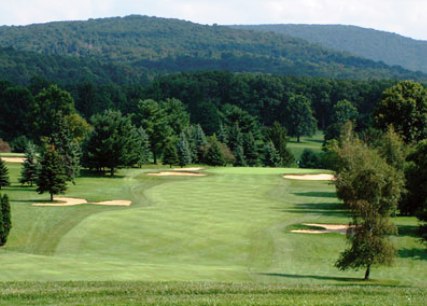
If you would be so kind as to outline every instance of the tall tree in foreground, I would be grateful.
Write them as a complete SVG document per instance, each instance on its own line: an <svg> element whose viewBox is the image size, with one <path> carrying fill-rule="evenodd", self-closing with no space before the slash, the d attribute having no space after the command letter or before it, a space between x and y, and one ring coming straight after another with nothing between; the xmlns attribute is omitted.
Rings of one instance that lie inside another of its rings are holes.
<svg viewBox="0 0 427 306"><path fill-rule="evenodd" d="M164 165L168 165L171 167L174 165L178 164L179 161L176 146L172 141L168 141L164 149L163 154L163 159L162 161Z"/></svg>
<svg viewBox="0 0 427 306"><path fill-rule="evenodd" d="M8 236L10 231L12 227L11 210L8 196L7 195L3 195L3 197L0 193L0 246L3 246L7 241Z"/></svg>
<svg viewBox="0 0 427 306"><path fill-rule="evenodd" d="M33 183L36 181L37 177L37 171L38 173L36 158L36 152L34 144L28 141L25 153L25 160L23 164L23 167L21 171L21 176L19 180L20 184L28 184L33 187Z"/></svg>
<svg viewBox="0 0 427 306"><path fill-rule="evenodd" d="M287 133L285 128L284 128L276 121L271 128L267 129L267 136L274 145L278 152L280 157L280 166L290 166L294 161L294 157L287 147Z"/></svg>
<svg viewBox="0 0 427 306"><path fill-rule="evenodd" d="M50 195L50 200L53 201L53 196L59 194L63 193L67 190L66 182L67 178L64 167L62 158L57 152L54 147L50 147L44 154L41 160L40 165L40 170L37 181L37 191L40 195L47 191Z"/></svg>
<svg viewBox="0 0 427 306"><path fill-rule="evenodd" d="M184 167L186 165L191 163L192 161L192 155L189 144L187 140L185 133L180 133L180 138L177 144L177 149L179 165L180 167Z"/></svg>
<svg viewBox="0 0 427 306"><path fill-rule="evenodd" d="M300 95L292 95L287 104L286 110L288 114L286 125L288 131L290 135L297 138L297 142L300 142L300 136L312 136L315 132L317 123L315 118L313 112L310 101L307 97Z"/></svg>
<svg viewBox="0 0 427 306"><path fill-rule="evenodd" d="M388 236L395 233L395 227L390 220L390 215L395 209L404 185L402 178L393 167L389 165L375 150L369 148L357 139L352 141L344 141L338 151L340 165L337 174L336 187L338 196L350 210L352 221L347 232L347 238L350 245L341 255L335 265L341 270L365 268L365 280L369 279L371 267L375 265L390 265L394 257L395 250Z"/></svg>
<svg viewBox="0 0 427 306"><path fill-rule="evenodd" d="M2 187L9 186L10 184L9 176L8 173L8 169L6 166L4 162L0 156L0 191Z"/></svg>

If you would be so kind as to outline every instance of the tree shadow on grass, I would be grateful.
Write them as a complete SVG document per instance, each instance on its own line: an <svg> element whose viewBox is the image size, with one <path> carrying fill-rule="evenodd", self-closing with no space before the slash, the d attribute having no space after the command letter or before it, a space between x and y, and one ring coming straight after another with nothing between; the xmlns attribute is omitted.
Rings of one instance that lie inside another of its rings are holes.
<svg viewBox="0 0 427 306"><path fill-rule="evenodd" d="M398 230L398 236L407 236L419 238L419 233L418 235L419 228L418 226L412 225L399 225L397 226Z"/></svg>
<svg viewBox="0 0 427 306"><path fill-rule="evenodd" d="M115 174L114 176L110 176L109 172L108 171L104 172L93 171L85 169L83 171L82 169L78 178L98 178L117 179L121 179L125 177L125 175L119 175Z"/></svg>
<svg viewBox="0 0 427 306"><path fill-rule="evenodd" d="M417 260L427 260L427 250L423 248L411 248L413 249L405 248L407 249L402 249L398 250L398 256L402 258L409 258Z"/></svg>
<svg viewBox="0 0 427 306"><path fill-rule="evenodd" d="M356 282L363 281L363 279L361 278L338 277L327 276L313 275L303 275L295 274L275 273L261 273L259 274L265 276L280 277L284 278L301 279L306 279L327 280L331 280L345 282Z"/></svg>
<svg viewBox="0 0 427 306"><path fill-rule="evenodd" d="M293 193L294 195L301 196L312 197L329 198L336 198L336 193L334 192L299 192L297 193Z"/></svg>
<svg viewBox="0 0 427 306"><path fill-rule="evenodd" d="M0 191L0 192L3 191L5 192L10 191L30 192L36 192L35 187L36 189L36 185L34 183L33 186L21 185L14 185L6 187L3 187Z"/></svg>
<svg viewBox="0 0 427 306"><path fill-rule="evenodd" d="M285 212L296 213L308 214L308 213L339 216L347 217L349 213L344 207L343 204L337 203L301 203L303 204L298 204L289 209L282 209L281 211Z"/></svg>

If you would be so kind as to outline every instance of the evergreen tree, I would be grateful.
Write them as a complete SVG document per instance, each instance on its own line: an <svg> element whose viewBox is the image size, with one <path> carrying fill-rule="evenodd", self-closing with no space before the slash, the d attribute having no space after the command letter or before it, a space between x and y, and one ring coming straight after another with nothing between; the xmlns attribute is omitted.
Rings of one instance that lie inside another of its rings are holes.
<svg viewBox="0 0 427 306"><path fill-rule="evenodd" d="M258 163L258 157L259 153L258 152L258 148L252 132L248 132L250 133L245 134L243 140L243 150L248 167L249 166L256 166Z"/></svg>
<svg viewBox="0 0 427 306"><path fill-rule="evenodd" d="M11 210L8 196L7 195L3 195L3 197L0 193L0 242L0 246L4 245L7 241L8 236L10 231L12 227Z"/></svg>
<svg viewBox="0 0 427 306"><path fill-rule="evenodd" d="M247 166L247 163L245 157L244 150L243 152L243 148L240 144L239 146L237 146L234 153L235 159L235 161L233 165L236 167L243 167Z"/></svg>
<svg viewBox="0 0 427 306"><path fill-rule="evenodd" d="M163 151L163 159L162 161L164 165L170 165L170 167L179 163L178 155L176 147L176 145L174 145L172 141L168 141Z"/></svg>
<svg viewBox="0 0 427 306"><path fill-rule="evenodd" d="M299 162L299 167L301 168L316 169L320 169L322 168L322 164L320 154L316 154L313 150L308 149L304 149Z"/></svg>
<svg viewBox="0 0 427 306"><path fill-rule="evenodd" d="M225 164L225 159L224 154L221 149L220 144L215 136L212 136L209 140L208 148L205 156L205 160L206 164L213 166L224 166Z"/></svg>
<svg viewBox="0 0 427 306"><path fill-rule="evenodd" d="M294 161L294 157L287 147L287 133L285 128L284 128L276 121L267 131L267 136L270 141L272 141L279 154L280 158L280 164L285 167L291 165Z"/></svg>
<svg viewBox="0 0 427 306"><path fill-rule="evenodd" d="M273 142L270 141L266 143L264 147L263 164L266 167L279 167L280 165L280 158L279 154L274 145Z"/></svg>
<svg viewBox="0 0 427 306"><path fill-rule="evenodd" d="M218 134L218 140L223 143L226 144L228 144L228 134L227 130L224 126L222 122L219 127Z"/></svg>
<svg viewBox="0 0 427 306"><path fill-rule="evenodd" d="M37 180L38 164L37 166L36 156L36 152L34 144L30 142L28 142L26 147L25 154L26 159L25 160L23 164L23 167L21 171L20 183L23 184L29 184L31 187L36 180Z"/></svg>
<svg viewBox="0 0 427 306"><path fill-rule="evenodd" d="M10 182L8 172L8 168L7 168L5 163L4 162L0 156L0 191L2 187L5 187L10 185Z"/></svg>
<svg viewBox="0 0 427 306"><path fill-rule="evenodd" d="M137 163L140 168L143 164L148 164L150 160L151 156L150 146L149 139L148 135L142 127L141 126L138 130L139 139L138 154L138 159Z"/></svg>
<svg viewBox="0 0 427 306"><path fill-rule="evenodd" d="M235 152L236 148L240 146L243 146L243 135L238 123L235 123L234 125L228 128L228 142L227 144L230 149L234 152Z"/></svg>
<svg viewBox="0 0 427 306"><path fill-rule="evenodd" d="M63 160L57 152L53 146L52 146L45 152L40 162L40 169L37 181L37 192L41 194L47 191L50 195L50 200L53 201L53 196L59 194L64 193L67 188L66 184L67 176L63 164Z"/></svg>
<svg viewBox="0 0 427 306"><path fill-rule="evenodd" d="M179 166L183 167L184 166L191 163L192 161L191 151L186 137L184 133L180 133L180 138L177 144L177 148L178 160Z"/></svg>

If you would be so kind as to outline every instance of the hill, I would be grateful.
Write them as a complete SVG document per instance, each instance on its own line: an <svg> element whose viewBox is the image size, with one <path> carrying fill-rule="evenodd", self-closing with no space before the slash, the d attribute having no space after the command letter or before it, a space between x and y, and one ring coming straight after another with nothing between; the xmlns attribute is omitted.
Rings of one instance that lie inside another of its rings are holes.
<svg viewBox="0 0 427 306"><path fill-rule="evenodd" d="M311 44L301 39L279 34L233 29L223 26L207 26L179 20L140 16L128 16L84 21L58 22L25 26L0 26L0 47L13 49L19 52L31 52L43 56L67 57L64 61L74 60L73 68L81 70L85 67L89 67L95 81L104 79L106 75L120 80L129 78L120 76L127 71L136 74L136 81L144 76L171 72L201 70L226 70L236 72L251 72L270 73L283 75L365 79L380 78L411 79L427 79L425 75L408 71L399 67L390 67L384 64L340 52L330 51L317 45ZM3 76L11 66L21 64L28 71L37 71L32 61L20 62L12 56L6 57L0 54L0 72ZM42 77L62 78L70 68L66 65L53 66L51 75L41 70ZM22 81L28 81L24 74ZM121 65L120 69L114 66ZM120 71L119 75L114 73Z"/></svg>
<svg viewBox="0 0 427 306"><path fill-rule="evenodd" d="M280 24L276 25L262 25L236 26L235 28L284 34L288 36L297 37L333 50L344 52L348 52L354 55L377 61L381 61L389 65L398 65L408 70L427 72L427 41L414 40L397 34L354 26L336 25L315 25L293 24Z"/></svg>

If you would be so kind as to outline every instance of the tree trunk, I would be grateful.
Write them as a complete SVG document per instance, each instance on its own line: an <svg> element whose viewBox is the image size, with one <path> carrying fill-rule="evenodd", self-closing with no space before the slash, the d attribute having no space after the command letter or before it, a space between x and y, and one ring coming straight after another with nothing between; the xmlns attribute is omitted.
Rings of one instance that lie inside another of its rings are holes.
<svg viewBox="0 0 427 306"><path fill-rule="evenodd" d="M153 150L153 164L156 165L157 163L157 157L155 152Z"/></svg>
<svg viewBox="0 0 427 306"><path fill-rule="evenodd" d="M297 135L297 142L300 143L300 137L301 136Z"/></svg>
<svg viewBox="0 0 427 306"><path fill-rule="evenodd" d="M50 200L52 203L54 199L53 198L53 193L50 193Z"/></svg>
<svg viewBox="0 0 427 306"><path fill-rule="evenodd" d="M114 168L112 168L114 167L110 168L110 176L113 177L114 175Z"/></svg>
<svg viewBox="0 0 427 306"><path fill-rule="evenodd" d="M364 280L369 280L370 272L370 265L368 265L366 270Z"/></svg>

